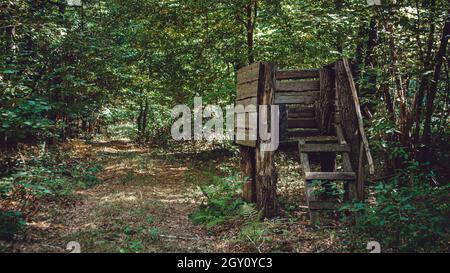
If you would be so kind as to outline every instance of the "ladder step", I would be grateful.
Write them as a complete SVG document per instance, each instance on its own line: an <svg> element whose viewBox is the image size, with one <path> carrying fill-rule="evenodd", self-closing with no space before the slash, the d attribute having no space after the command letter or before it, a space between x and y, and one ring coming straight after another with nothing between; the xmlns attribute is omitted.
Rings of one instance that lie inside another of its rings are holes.
<svg viewBox="0 0 450 273"><path fill-rule="evenodd" d="M308 106L290 105L288 103L287 107L288 111L289 114L293 114L306 113L315 114L315 106Z"/></svg>
<svg viewBox="0 0 450 273"><path fill-rule="evenodd" d="M304 140L307 143L336 143L338 142L338 138L334 136L312 136L308 137L305 137Z"/></svg>
<svg viewBox="0 0 450 273"><path fill-rule="evenodd" d="M302 137L311 136L316 136L320 134L320 131L316 128L291 128L293 129L288 129L288 138Z"/></svg>
<svg viewBox="0 0 450 273"><path fill-rule="evenodd" d="M313 112L289 112L288 115L288 119L292 119L305 118L315 118L315 113Z"/></svg>
<svg viewBox="0 0 450 273"><path fill-rule="evenodd" d="M297 118L295 119L288 119L288 127L291 128L317 128L316 120L313 118Z"/></svg>
<svg viewBox="0 0 450 273"><path fill-rule="evenodd" d="M319 99L320 95L320 91L309 91L305 92L275 92L274 98L275 104L304 104L308 105L313 104Z"/></svg>
<svg viewBox="0 0 450 273"><path fill-rule="evenodd" d="M355 180L356 178L356 173L354 172L306 172L305 174L305 178L307 181L318 180Z"/></svg>
<svg viewBox="0 0 450 273"><path fill-rule="evenodd" d="M297 92L316 91L320 91L320 81L318 80L308 80L306 81L289 81L285 82L285 81L281 82L277 82L276 87L276 92Z"/></svg>
<svg viewBox="0 0 450 273"><path fill-rule="evenodd" d="M341 204L335 201L310 201L309 204L309 209L312 210L336 210L340 208L341 206Z"/></svg>
<svg viewBox="0 0 450 273"><path fill-rule="evenodd" d="M300 151L304 153L319 152L350 152L350 146L347 144L305 144L299 146Z"/></svg>
<svg viewBox="0 0 450 273"><path fill-rule="evenodd" d="M280 143L287 144L296 144L301 140L302 140L307 143L334 143L338 142L338 139L336 137L332 136L308 136L304 137L295 137L280 141Z"/></svg>

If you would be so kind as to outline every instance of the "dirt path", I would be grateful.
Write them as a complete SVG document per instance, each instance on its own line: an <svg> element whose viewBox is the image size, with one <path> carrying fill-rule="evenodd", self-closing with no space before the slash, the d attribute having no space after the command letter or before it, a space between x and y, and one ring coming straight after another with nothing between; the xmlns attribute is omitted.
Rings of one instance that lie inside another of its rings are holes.
<svg viewBox="0 0 450 273"><path fill-rule="evenodd" d="M103 183L91 189L77 192L77 203L64 209L59 205L51 208L34 222L30 224L31 231L26 243L17 244L16 250L23 252L62 252L69 241L80 242L82 252L227 252L256 251L249 242L235 240L242 227L242 222L213 230L192 223L188 216L201 204L195 194L197 188L202 182L203 171L225 164L235 164L232 158L222 154L221 151L206 151L200 154L168 152L157 149L145 149L127 142L118 142L99 142L89 145L82 142L72 143L79 155L89 160L100 163L105 167L100 176ZM266 229L273 233L270 242L276 246L269 251L306 252L324 251L333 248L334 237L308 226L306 211L300 209L289 217L265 223ZM302 188L286 189L289 182L281 180L280 185L281 194L288 198L290 194L297 198L302 198L299 192L303 192ZM292 172L291 165L285 172ZM296 204L303 200L295 200Z"/></svg>

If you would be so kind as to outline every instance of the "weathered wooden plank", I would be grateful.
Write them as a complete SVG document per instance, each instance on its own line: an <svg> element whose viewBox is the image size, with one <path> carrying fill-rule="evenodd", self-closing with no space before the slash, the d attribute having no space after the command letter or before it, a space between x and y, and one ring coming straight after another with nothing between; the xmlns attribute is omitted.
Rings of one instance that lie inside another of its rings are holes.
<svg viewBox="0 0 450 273"><path fill-rule="evenodd" d="M300 162L301 160L302 168L304 173L309 172L310 172L310 167L308 154L304 153L302 153L299 149L300 155ZM298 140L299 146L305 144L305 141L303 140Z"/></svg>
<svg viewBox="0 0 450 273"><path fill-rule="evenodd" d="M306 143L335 143L338 141L337 137L333 136L312 136L308 137L305 137L304 139Z"/></svg>
<svg viewBox="0 0 450 273"><path fill-rule="evenodd" d="M305 179L309 181L316 180L355 180L357 175L353 172L307 172L305 175Z"/></svg>
<svg viewBox="0 0 450 273"><path fill-rule="evenodd" d="M359 133L358 124L355 110L355 106L351 92L350 83L342 60L336 62L335 66L336 84L337 95L336 98L341 122L336 127L336 133L341 143L347 143L351 148L351 152L349 152L349 159L351 167L355 172L358 168L359 162L359 150L361 141ZM349 183L345 185L346 189L345 199L348 200L355 194L354 187L354 183ZM348 164L347 159L345 159L344 164ZM346 169L350 169L348 165Z"/></svg>
<svg viewBox="0 0 450 273"><path fill-rule="evenodd" d="M276 92L298 92L315 91L319 91L320 89L320 83L317 79L313 81L297 81L281 82L277 82L276 87Z"/></svg>
<svg viewBox="0 0 450 273"><path fill-rule="evenodd" d="M301 79L316 78L320 77L319 76L319 70L292 70L290 71L278 71L276 75L276 79L279 80Z"/></svg>
<svg viewBox="0 0 450 273"><path fill-rule="evenodd" d="M359 100L354 80L353 81L353 76L351 72L349 64L347 59L343 59L343 63L346 71L349 82L352 95L355 106L356 114L361 138L364 145L364 148L366 153L366 157L369 165L371 175L372 174L373 175L375 171L374 166L374 164L372 156L370 152L369 143L365 133L362 116L360 106Z"/></svg>
<svg viewBox="0 0 450 273"><path fill-rule="evenodd" d="M365 176L364 171L363 160L364 152L365 148L363 142L360 146L360 153L359 160L358 173L355 187L356 189L356 195L359 199L364 200L365 196L364 188L365 186L365 180L364 182Z"/></svg>
<svg viewBox="0 0 450 273"><path fill-rule="evenodd" d="M254 106L254 111L248 111L251 112L256 112L257 110L257 103L258 101L256 97L252 97L254 98L248 98L241 100L237 100L236 103L237 107L239 105L241 105L245 107L250 106ZM236 110L237 113L242 112L244 112L237 109Z"/></svg>
<svg viewBox="0 0 450 273"><path fill-rule="evenodd" d="M314 106L310 106L294 105L288 105L288 111L291 113L310 113L314 114L315 112L315 108Z"/></svg>
<svg viewBox="0 0 450 273"><path fill-rule="evenodd" d="M257 129L258 127L258 122L257 118L252 118L248 113L246 116L245 114L245 119L238 122L238 118L236 117L239 115L236 115L235 122L235 128L253 129Z"/></svg>
<svg viewBox="0 0 450 273"><path fill-rule="evenodd" d="M358 198L356 181L352 181L344 186L346 191L345 196L346 201L347 200L352 200L357 197ZM350 153L346 152L342 154L344 172L354 172L350 158ZM343 134L342 129L340 125L335 125L335 129L339 143L343 144L347 144Z"/></svg>
<svg viewBox="0 0 450 273"><path fill-rule="evenodd" d="M288 119L288 128L315 128L317 127L316 120L313 118L298 118L296 119Z"/></svg>
<svg viewBox="0 0 450 273"><path fill-rule="evenodd" d="M314 118L315 114L310 112L304 112L290 113L289 111L288 115L288 119L292 119L307 118Z"/></svg>
<svg viewBox="0 0 450 273"><path fill-rule="evenodd" d="M309 204L309 209L312 210L336 210L340 208L341 204L335 201L310 201Z"/></svg>
<svg viewBox="0 0 450 273"><path fill-rule="evenodd" d="M320 95L320 91L312 91L314 92L290 93L275 93L275 104L312 104L318 99Z"/></svg>
<svg viewBox="0 0 450 273"><path fill-rule="evenodd" d="M305 187L306 193L306 197L308 205L309 207L310 202L311 202L317 199L314 193L314 189L311 184L307 181L306 180ZM300 152L300 162L302 166L303 173L305 174L310 172L310 167L308 154ZM305 141L301 139L298 143L300 147L300 145L304 145ZM311 220L316 215L311 214L310 213Z"/></svg>
<svg viewBox="0 0 450 273"><path fill-rule="evenodd" d="M259 79L258 78L259 71L258 70L254 70L254 71L249 72L245 74L239 75L238 74L237 81L237 85L243 85L249 83L258 82Z"/></svg>
<svg viewBox="0 0 450 273"><path fill-rule="evenodd" d="M318 129L314 128L295 128L293 129L289 129L288 132L288 137L290 138L294 138L312 136L316 136L320 133Z"/></svg>
<svg viewBox="0 0 450 273"><path fill-rule="evenodd" d="M332 136L308 136L304 137L296 137L287 139L282 142L285 144L296 144L298 148L298 144L299 140L303 140L307 143L333 143L337 142L337 141L336 137Z"/></svg>
<svg viewBox="0 0 450 273"><path fill-rule="evenodd" d="M348 152L344 152L346 153L343 153L343 163L344 171L347 172L353 172L353 169L351 164L350 157ZM344 138L341 126L340 125L336 125L335 127L337 136L338 142L343 145L347 145L347 143Z"/></svg>
<svg viewBox="0 0 450 273"><path fill-rule="evenodd" d="M333 123L336 124L340 124L341 120L340 114L338 113L334 113L333 116Z"/></svg>
<svg viewBox="0 0 450 273"><path fill-rule="evenodd" d="M345 199L349 200L353 200L357 196L356 181L352 181L344 186L347 192L346 191L345 198ZM342 155L343 162L343 166L344 172L354 172L353 169L350 158L350 154L346 152ZM335 129L339 143L343 144L347 144L343 134L342 129L340 125L335 125Z"/></svg>
<svg viewBox="0 0 450 273"><path fill-rule="evenodd" d="M350 152L350 146L346 144L329 144L324 143L320 144L310 144L300 145L299 147L303 153L320 152Z"/></svg>
<svg viewBox="0 0 450 273"><path fill-rule="evenodd" d="M302 118L311 117L311 118L315 116L315 111L314 107L299 107L299 105L288 105L288 118L294 119L297 118Z"/></svg>
<svg viewBox="0 0 450 273"><path fill-rule="evenodd" d="M257 136L257 132L256 131L252 133L249 129L236 129L236 144L244 146L251 147L255 148L257 144L257 141L255 140L255 136Z"/></svg>
<svg viewBox="0 0 450 273"><path fill-rule="evenodd" d="M236 113L243 113L249 110L253 114L257 115L257 95L259 87L259 83L261 63L256 63L238 70L237 75L237 107L239 104L248 105L255 105L252 107L246 107L248 109L236 107ZM240 166L243 176L247 177L243 187L243 198L248 202L256 202L256 164L255 159L256 153L257 141L251 140L236 140L236 142L240 147ZM256 85L246 84L246 82L251 82L256 81ZM247 100L242 103L240 100L250 98L254 97L256 98ZM250 114L246 114L248 117Z"/></svg>
<svg viewBox="0 0 450 273"><path fill-rule="evenodd" d="M253 143L243 141L239 144L240 156L240 169L242 174L242 178L244 178L243 193L243 199L248 202L256 202L256 193L255 166L254 162L255 150L256 142L251 142Z"/></svg>
<svg viewBox="0 0 450 273"><path fill-rule="evenodd" d="M340 144L347 144L346 139L345 141L344 135L342 129L343 128L339 125L335 125L336 133L338 140Z"/></svg>
<svg viewBox="0 0 450 273"><path fill-rule="evenodd" d="M238 70L237 75L237 83L240 84L257 80L259 79L260 74L259 72L261 67L261 63L258 62Z"/></svg>
<svg viewBox="0 0 450 273"><path fill-rule="evenodd" d="M252 82L248 82L237 86L237 93L236 100L240 100L253 97L257 97L258 85L258 81L254 81Z"/></svg>

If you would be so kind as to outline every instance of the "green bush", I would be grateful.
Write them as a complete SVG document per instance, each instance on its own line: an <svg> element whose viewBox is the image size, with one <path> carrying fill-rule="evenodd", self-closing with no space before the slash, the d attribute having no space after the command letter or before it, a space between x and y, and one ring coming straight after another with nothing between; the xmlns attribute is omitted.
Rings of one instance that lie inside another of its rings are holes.
<svg viewBox="0 0 450 273"><path fill-rule="evenodd" d="M427 175L420 174L420 168L415 164L410 164L410 166L386 183L380 183L374 187L375 203L356 203L347 205L340 210L346 215L343 220L350 221L356 215L356 222L354 226L350 226L344 236L348 238L349 243L348 247L354 250L365 245L368 241L373 240L380 242L385 252L423 252L448 251L450 222L449 218L450 212L449 194L450 186L432 187L428 182ZM403 182L405 177L410 177L410 183L406 185L398 183L401 178Z"/></svg>
<svg viewBox="0 0 450 273"><path fill-rule="evenodd" d="M88 188L100 183L96 175L101 169L99 165L87 162L77 162L70 158L69 154L54 153L50 152L37 157L33 157L26 163L17 168L15 172L7 176L0 179L0 192L1 196L5 197L15 189L37 197L55 198L70 195L74 190Z"/></svg>
<svg viewBox="0 0 450 273"><path fill-rule="evenodd" d="M224 222L232 217L239 215L241 206L246 203L240 198L243 184L239 174L237 173L226 177L212 176L210 184L206 186L200 187L207 200L206 204L202 205L198 210L190 215L192 221L197 224L204 224L209 228L215 226Z"/></svg>
<svg viewBox="0 0 450 273"><path fill-rule="evenodd" d="M46 139L52 136L52 131L54 128L54 122L46 118L47 113L51 108L50 103L44 99L40 98L36 98L34 99L17 99L10 101L8 107L0 107L0 134L16 141L23 141L30 138L35 140Z"/></svg>
<svg viewBox="0 0 450 273"><path fill-rule="evenodd" d="M5 211L0 211L0 238L3 239L12 239L15 235L19 235L25 233L26 223L21 212L9 210Z"/></svg>

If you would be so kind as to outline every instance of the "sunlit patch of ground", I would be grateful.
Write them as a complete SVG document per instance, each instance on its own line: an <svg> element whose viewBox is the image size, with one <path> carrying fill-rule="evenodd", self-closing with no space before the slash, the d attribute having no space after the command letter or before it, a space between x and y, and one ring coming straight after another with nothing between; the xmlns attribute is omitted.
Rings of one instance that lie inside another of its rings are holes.
<svg viewBox="0 0 450 273"><path fill-rule="evenodd" d="M227 150L215 147L202 147L187 145L182 149L172 150L137 146L127 141L99 142L87 144L83 141L73 140L65 149L74 149L78 155L103 164L104 170L99 177L105 182L93 188L77 192L77 201L73 206L48 208L36 217L36 221L29 224L29 236L26 240L15 243L12 249L23 252L63 252L68 241L76 241L80 243L83 252L254 252L258 251L271 252L325 252L334 250L335 240L333 231L317 229L309 224L300 166L294 155L277 155L277 165L279 172L278 194L282 208L282 218L263 222L261 228L267 231L267 240L262 245L258 245L241 235L244 224L243 219L236 219L232 222L209 229L201 225L194 225L188 216L204 201L198 186L203 184L207 178L205 173L220 173L219 167L225 165L237 167L238 158Z"/></svg>

